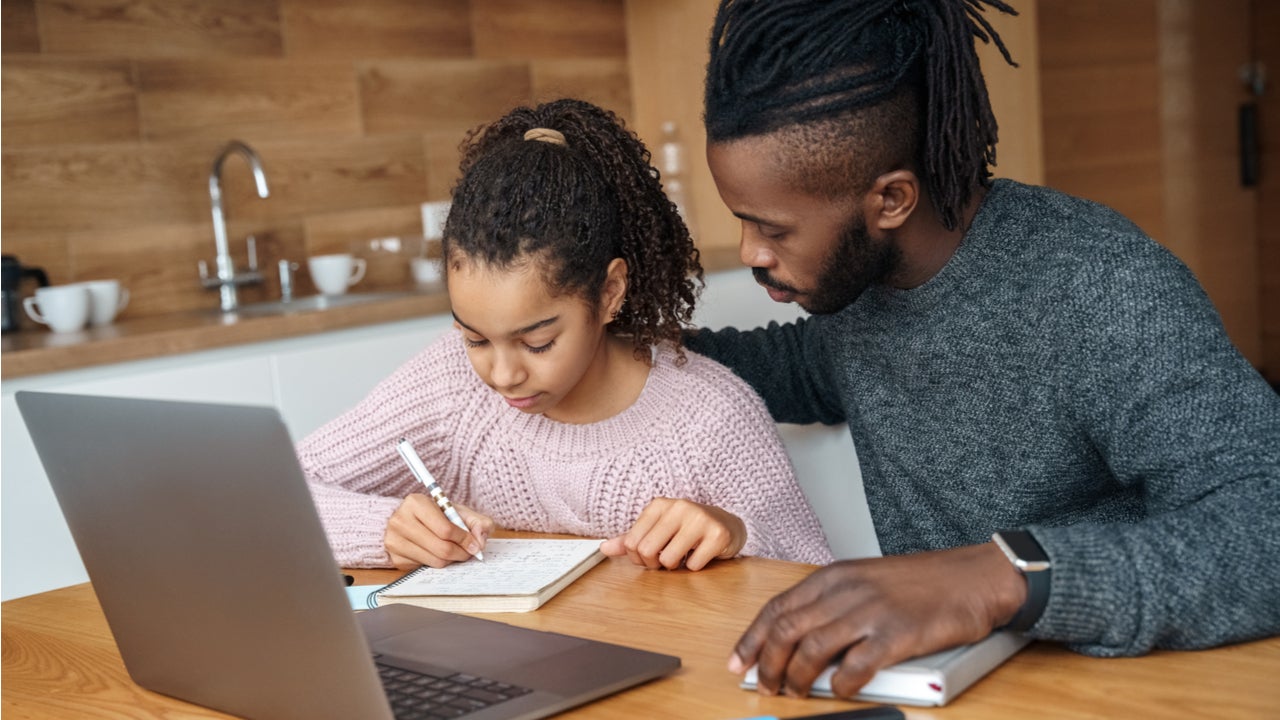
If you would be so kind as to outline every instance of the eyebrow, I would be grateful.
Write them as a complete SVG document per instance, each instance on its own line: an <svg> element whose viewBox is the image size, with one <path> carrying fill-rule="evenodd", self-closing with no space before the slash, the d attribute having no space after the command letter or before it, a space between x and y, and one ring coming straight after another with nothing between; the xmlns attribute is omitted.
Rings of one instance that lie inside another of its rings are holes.
<svg viewBox="0 0 1280 720"><path fill-rule="evenodd" d="M538 321L526 326L517 329L508 334L513 337L529 333L554 323L560 319L558 315ZM457 323L468 330L478 335L485 335L469 325L457 316L456 312L451 312L452 316Z"/></svg>
<svg viewBox="0 0 1280 720"><path fill-rule="evenodd" d="M775 227L779 227L780 223L759 217L748 213L732 212L734 216L742 220L755 223L761 225L766 225Z"/></svg>

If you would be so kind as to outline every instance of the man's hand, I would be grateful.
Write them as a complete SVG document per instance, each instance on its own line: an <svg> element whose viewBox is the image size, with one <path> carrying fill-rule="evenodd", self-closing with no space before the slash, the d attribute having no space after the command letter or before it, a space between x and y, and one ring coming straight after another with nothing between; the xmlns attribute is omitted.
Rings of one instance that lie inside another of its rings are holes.
<svg viewBox="0 0 1280 720"><path fill-rule="evenodd" d="M384 536L384 545L395 567L406 570L425 565L436 568L467 560L482 550L488 538L497 526L492 519L456 503L454 507L471 530L466 532L449 521L431 497L417 492L407 496L390 518Z"/></svg>
<svg viewBox="0 0 1280 720"><path fill-rule="evenodd" d="M1010 620L1026 598L1026 582L993 543L942 551L835 563L819 569L803 581L768 602L737 643L729 664L730 672L740 673L757 663L759 693L807 696L814 679L832 662L840 662L831 684L836 695L851 699L878 670L910 658L977 641Z"/></svg>
<svg viewBox="0 0 1280 720"><path fill-rule="evenodd" d="M682 564L690 570L700 570L712 560L732 558L740 552L746 541L746 526L740 518L720 508L682 499L656 498L647 505L634 524L625 534L605 541L601 546L601 552L610 557L626 555L635 563L653 569L661 568L676 569Z"/></svg>

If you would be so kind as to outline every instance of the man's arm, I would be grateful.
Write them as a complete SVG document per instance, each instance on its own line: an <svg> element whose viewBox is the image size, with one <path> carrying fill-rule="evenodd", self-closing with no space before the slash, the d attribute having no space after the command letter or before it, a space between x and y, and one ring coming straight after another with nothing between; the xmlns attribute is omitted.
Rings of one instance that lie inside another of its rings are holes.
<svg viewBox="0 0 1280 720"><path fill-rule="evenodd" d="M1075 650L1097 655L1134 655L1156 648L1200 648L1280 633L1280 508L1280 399L1231 344L1212 306L1189 271L1157 247L1134 262L1099 262L1079 283L1059 315L1063 328L1060 337L1075 339L1064 355L1056 382L1061 401L1120 482L1141 488L1148 517L1139 523L1030 528L1053 562L1052 589L1048 607L1031 635L1070 643Z"/></svg>
<svg viewBox="0 0 1280 720"><path fill-rule="evenodd" d="M813 423L838 424L845 421L839 386L828 371L829 366L820 331L821 319L804 318L782 325L772 321L767 327L746 331L728 328L717 331L704 329L686 332L684 340L688 347L727 366L748 383L764 400L774 420L778 422L805 424Z"/></svg>

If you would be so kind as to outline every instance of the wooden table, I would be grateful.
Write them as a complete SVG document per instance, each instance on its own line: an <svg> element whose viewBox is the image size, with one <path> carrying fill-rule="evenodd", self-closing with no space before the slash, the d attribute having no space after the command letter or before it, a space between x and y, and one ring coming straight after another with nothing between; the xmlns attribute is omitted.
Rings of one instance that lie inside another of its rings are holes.
<svg viewBox="0 0 1280 720"><path fill-rule="evenodd" d="M763 697L739 689L724 665L733 643L764 601L809 574L811 566L759 559L743 559L715 565L699 573L643 571L620 560L605 561L536 612L486 616L518 625L590 637L680 655L684 665L676 674L565 713L563 718L693 718L713 720L772 714L784 718L860 707L860 703ZM1017 718L1280 718L1280 637L1242 645L1199 652L1159 652L1142 658L1106 660L1082 657L1053 645L1034 643L945 708L903 708L910 718L1007 720ZM0 607L3 649L1 714L8 720L87 718L216 718L224 715L144 690L130 682L91 588L86 584L8 601ZM398 576L393 571L355 571L358 584L382 583Z"/></svg>

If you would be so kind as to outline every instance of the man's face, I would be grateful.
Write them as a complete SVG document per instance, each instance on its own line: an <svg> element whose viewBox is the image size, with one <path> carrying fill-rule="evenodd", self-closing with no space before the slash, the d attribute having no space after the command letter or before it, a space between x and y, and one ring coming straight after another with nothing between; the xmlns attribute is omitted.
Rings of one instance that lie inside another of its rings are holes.
<svg viewBox="0 0 1280 720"><path fill-rule="evenodd" d="M740 257L775 302L795 302L811 314L835 313L854 301L867 287L885 281L898 268L901 252L891 238L878 239L871 236L861 211L860 197L827 198L800 191L785 176L776 159L780 151L768 135L707 145L708 162L723 201L742 222Z"/></svg>

